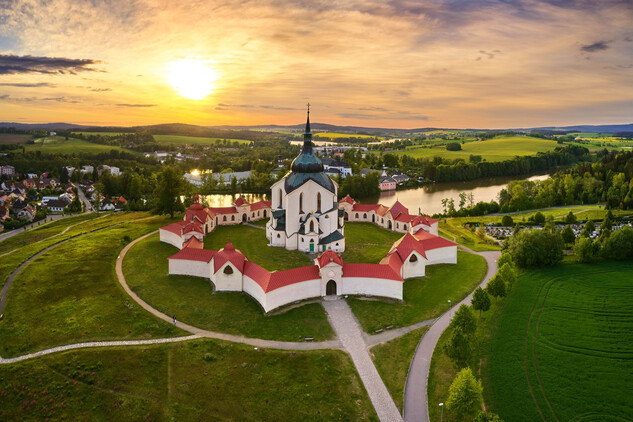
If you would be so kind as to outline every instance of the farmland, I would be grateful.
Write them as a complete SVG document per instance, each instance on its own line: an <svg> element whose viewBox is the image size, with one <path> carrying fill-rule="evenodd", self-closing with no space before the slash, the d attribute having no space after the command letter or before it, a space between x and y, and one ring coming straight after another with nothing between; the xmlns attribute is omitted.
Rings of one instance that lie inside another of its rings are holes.
<svg viewBox="0 0 633 422"><path fill-rule="evenodd" d="M633 263L604 262L592 265L571 264L523 273L510 291L491 338L484 351L482 372L486 405L506 420L604 420L613 421L628 420L633 411L630 393L633 389L633 379L627 375L633 373L633 316L630 311L633 294L630 278Z"/></svg>
<svg viewBox="0 0 633 422"><path fill-rule="evenodd" d="M525 136L504 136L482 141L472 142L466 142L461 145L462 151L447 151L444 146L430 147L414 147L401 151L395 151L392 153L400 155L406 154L416 158L431 157L437 156L449 159L463 159L467 160L472 155L480 155L484 159L488 161L502 161L510 159L516 156L534 155L539 152L545 152L554 150L558 145L555 141Z"/></svg>
<svg viewBox="0 0 633 422"><path fill-rule="evenodd" d="M27 151L41 151L44 153L57 153L61 154L84 153L100 153L104 152L108 153L112 150L127 151L127 150L118 146L106 145L92 143L74 138L70 138L67 140L61 136L53 136L36 139L34 144L27 144L25 147Z"/></svg>
<svg viewBox="0 0 633 422"><path fill-rule="evenodd" d="M18 134L0 133L0 145L7 144L11 144L26 143L30 138L31 140L31 136L27 135Z"/></svg>
<svg viewBox="0 0 633 422"><path fill-rule="evenodd" d="M361 134L340 133L334 132L321 132L319 133L314 133L314 137L321 137L333 139L342 138L353 138L372 139L376 138L380 139L384 139L384 137L376 137L371 135Z"/></svg>
<svg viewBox="0 0 633 422"><path fill-rule="evenodd" d="M152 135L158 144L165 145L173 144L180 145L190 144L191 145L209 145L216 144L223 141L223 138L195 137L191 136L171 135ZM226 139L230 143L237 142L241 144L250 143L251 141L239 139Z"/></svg>

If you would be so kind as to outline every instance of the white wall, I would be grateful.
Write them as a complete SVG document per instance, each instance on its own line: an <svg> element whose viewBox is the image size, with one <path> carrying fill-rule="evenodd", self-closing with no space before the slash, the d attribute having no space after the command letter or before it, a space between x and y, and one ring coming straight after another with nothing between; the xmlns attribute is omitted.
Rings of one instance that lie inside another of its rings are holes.
<svg viewBox="0 0 633 422"><path fill-rule="evenodd" d="M403 282L394 280L377 278L359 277L343 277L342 282L342 286L338 286L339 294L358 295L368 295L392 298L402 300L403 296Z"/></svg>
<svg viewBox="0 0 633 422"><path fill-rule="evenodd" d="M446 263L451 264L457 264L457 246L449 246L442 248L434 249L426 252L427 257L428 261L427 265Z"/></svg>
<svg viewBox="0 0 633 422"><path fill-rule="evenodd" d="M404 279L416 277L421 277L425 275L426 259L416 252L414 250L411 254L404 262L401 269L401 275ZM410 262L410 256L415 255L418 260L414 262Z"/></svg>
<svg viewBox="0 0 633 422"><path fill-rule="evenodd" d="M210 263L205 262L201 261L197 261L180 259L169 259L169 275L186 275L190 276L203 277L209 279L211 275L211 268Z"/></svg>
<svg viewBox="0 0 633 422"><path fill-rule="evenodd" d="M160 229L159 232L159 237L161 242L164 242L172 245L178 248L178 249L182 249L182 240L179 235L176 234L166 230Z"/></svg>
<svg viewBox="0 0 633 422"><path fill-rule="evenodd" d="M243 280L243 291L248 294L261 305L265 312L268 312L266 304L267 299L266 295L263 290L259 285L259 284L249 277L244 275Z"/></svg>
<svg viewBox="0 0 633 422"><path fill-rule="evenodd" d="M315 279L301 282L282 287L266 293L266 305L265 309L267 313L271 310L298 300L302 300L321 296L321 279Z"/></svg>
<svg viewBox="0 0 633 422"><path fill-rule="evenodd" d="M242 274L228 261L213 275L212 280L214 282L217 291L242 291ZM231 274L225 274L224 271L229 265L234 272Z"/></svg>

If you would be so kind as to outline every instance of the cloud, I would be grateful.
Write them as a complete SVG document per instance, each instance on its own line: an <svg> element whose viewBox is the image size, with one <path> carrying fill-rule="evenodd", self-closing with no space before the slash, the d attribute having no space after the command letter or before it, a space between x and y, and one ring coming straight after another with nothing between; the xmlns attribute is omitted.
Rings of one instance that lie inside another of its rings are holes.
<svg viewBox="0 0 633 422"><path fill-rule="evenodd" d="M105 92L112 91L112 89L110 88L90 88L90 91L95 92Z"/></svg>
<svg viewBox="0 0 633 422"><path fill-rule="evenodd" d="M581 44L580 49L582 52L591 53L606 50L611 46L608 45L612 42L610 41L598 41L591 44L586 45L582 45Z"/></svg>
<svg viewBox="0 0 633 422"><path fill-rule="evenodd" d="M495 50L489 51L483 50L479 50L479 53L485 56L489 59L494 59L496 55L499 55L504 53L500 50ZM482 56L478 56L480 57L477 57L476 61L480 61L482 58Z"/></svg>
<svg viewBox="0 0 633 422"><path fill-rule="evenodd" d="M23 56L13 55L0 55L0 74L26 74L30 73L51 74L74 74L84 71L95 71L95 69L88 67L101 62L91 59L74 59L58 57L42 57L27 55Z"/></svg>
<svg viewBox="0 0 633 422"><path fill-rule="evenodd" d="M363 113L340 113L336 115L340 117L346 119L373 120L415 120L428 121L429 117L425 115L415 114L417 113L401 112L394 112L392 113L373 114Z"/></svg>
<svg viewBox="0 0 633 422"><path fill-rule="evenodd" d="M216 110L226 110L230 108L253 108L273 110L302 110L298 108L280 106L268 105L263 105L241 104L229 104L219 103L216 108Z"/></svg>
<svg viewBox="0 0 633 422"><path fill-rule="evenodd" d="M25 88L47 87L51 87L52 88L57 86L54 84L43 82L39 82L41 83L0 83L0 86L18 87Z"/></svg>
<svg viewBox="0 0 633 422"><path fill-rule="evenodd" d="M124 103L119 103L114 105L121 107L140 108L152 107L156 107L158 105L154 104L142 104Z"/></svg>
<svg viewBox="0 0 633 422"><path fill-rule="evenodd" d="M39 100L44 101L52 101L64 103L71 103L75 104L80 102L80 101L72 99L69 99L63 96L59 97L56 97L42 98Z"/></svg>

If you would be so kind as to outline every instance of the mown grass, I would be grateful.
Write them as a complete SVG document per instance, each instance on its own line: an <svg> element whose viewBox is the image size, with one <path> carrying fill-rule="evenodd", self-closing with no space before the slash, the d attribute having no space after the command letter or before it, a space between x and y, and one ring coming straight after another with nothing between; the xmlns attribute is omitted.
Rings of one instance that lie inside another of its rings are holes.
<svg viewBox="0 0 633 422"><path fill-rule="evenodd" d="M503 161L511 159L517 156L534 155L539 152L553 151L558 145L556 141L526 136L505 136L493 138L489 140L474 142L467 142L461 145L462 151L447 151L444 146L439 146L431 148L417 148L407 149L403 151L394 151L393 153L400 155L406 154L416 158L437 156L450 159L463 159L468 160L470 155L480 155L484 159L488 161Z"/></svg>
<svg viewBox="0 0 633 422"><path fill-rule="evenodd" d="M270 271L277 270L283 270L308 265L312 265L313 261L304 253L297 251L289 251L284 248L268 246L268 242L264 230L248 226L239 225L235 226L222 226L218 227L211 233L205 237L204 244L206 249L220 250L225 246L230 239L231 243L247 257L247 259L258 264Z"/></svg>
<svg viewBox="0 0 633 422"><path fill-rule="evenodd" d="M344 262L353 263L379 263L382 258L389 252L394 242L403 236L403 234L390 231L370 223L354 223L346 222L345 227L345 250L342 255Z"/></svg>
<svg viewBox="0 0 633 422"><path fill-rule="evenodd" d="M480 256L458 251L457 264L443 264L426 266L426 277L409 279L404 282L404 303L372 300L354 297L347 300L349 304L364 330L370 333L377 329L390 325L406 326L438 316L449 308L448 299L455 303L467 296L482 280L487 270L486 260Z"/></svg>
<svg viewBox="0 0 633 422"><path fill-rule="evenodd" d="M631 282L633 262L605 262L591 265L571 264L523 273L506 299L506 305L484 355L485 364L482 369L486 404L505 420L540 420L541 416L530 393L530 383L535 399L547 420L590 420L613 421L629 420L633 412L633 404L630 393L633 389L633 318L631 311L633 292Z"/></svg>
<svg viewBox="0 0 633 422"><path fill-rule="evenodd" d="M121 219L125 224L111 227L73 239L52 249L33 261L19 273L8 292L4 318L0 322L0 351L5 358L63 344L104 339L167 337L184 333L170 325L148 314L128 298L117 282L114 270L115 259L125 243L124 236L134 238L151 231L166 223L165 218L154 217L148 220L138 220L138 213L112 217L114 221ZM108 224L113 222L95 220L91 223ZM17 254L23 254L26 248L22 248Z"/></svg>
<svg viewBox="0 0 633 422"><path fill-rule="evenodd" d="M402 414L404 395L404 390L409 368L414 354L418 344L424 334L430 327L426 326L410 332L401 337L376 346L371 349L370 353L378 371L399 410Z"/></svg>
<svg viewBox="0 0 633 422"><path fill-rule="evenodd" d="M170 135L152 135L158 144L166 145L173 144L207 145L217 144L227 138L223 138L197 137L192 136ZM237 142L241 144L249 143L252 141L240 139L226 139L230 143Z"/></svg>
<svg viewBox="0 0 633 422"><path fill-rule="evenodd" d="M463 219L451 218L440 220L438 228L438 233L442 236L452 241L478 252L481 251L500 250L501 248L499 244L490 238L483 239L474 232L464 227L463 225L465 221L474 221L469 219Z"/></svg>
<svg viewBox="0 0 633 422"><path fill-rule="evenodd" d="M112 150L123 151L131 151L118 146L97 144L70 137L67 141L63 136L51 136L53 137L48 137L37 139L34 144L29 144L25 145L26 151L41 151L47 153L53 153L68 154L85 152L86 153L99 153L104 152L108 153Z"/></svg>
<svg viewBox="0 0 633 422"><path fill-rule="evenodd" d="M211 282L204 278L168 275L168 257L177 252L176 248L168 244L160 242L157 233L141 241L130 249L123 261L123 271L129 286L142 298L160 311L169 315L176 315L178 320L205 329L260 338L290 341L300 341L300 337L312 337L316 340L325 340L333 337L333 332L328 322L324 309L319 303L306 304L279 314L267 316L257 302L245 293L231 292L219 292L213 295ZM257 235L264 236L263 230L253 229ZM232 232L231 240L235 239ZM207 237L212 238L215 233Z"/></svg>
<svg viewBox="0 0 633 422"><path fill-rule="evenodd" d="M377 420L376 414L348 355L340 351L289 352L270 350L256 350L247 346L205 339L164 345L83 350L56 354L15 364L0 366L0 420L79 420L106 421L235 420L303 421L308 420Z"/></svg>

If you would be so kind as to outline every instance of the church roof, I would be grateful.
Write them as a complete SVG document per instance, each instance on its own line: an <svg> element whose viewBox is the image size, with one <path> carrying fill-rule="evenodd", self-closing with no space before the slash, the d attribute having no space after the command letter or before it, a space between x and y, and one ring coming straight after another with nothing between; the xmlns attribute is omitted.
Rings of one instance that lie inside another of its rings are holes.
<svg viewBox="0 0 633 422"><path fill-rule="evenodd" d="M200 249L192 247L185 247L167 259L171 259L188 260L194 261L209 262L215 256L216 252L212 250L204 249Z"/></svg>
<svg viewBox="0 0 633 422"><path fill-rule="evenodd" d="M326 236L320 239L319 242L320 245L326 245L344 238L344 236L337 230Z"/></svg>
<svg viewBox="0 0 633 422"><path fill-rule="evenodd" d="M427 232L420 228L413 236L422 245L425 250L429 250L453 246L458 246L458 244L436 235Z"/></svg>
<svg viewBox="0 0 633 422"><path fill-rule="evenodd" d="M343 277L379 278L388 279L399 281L404 281L397 272L388 265L360 263L349 263L343 265Z"/></svg>
<svg viewBox="0 0 633 422"><path fill-rule="evenodd" d="M343 265L343 261L341 257L336 253L333 251L329 250L324 252L317 258L319 265L319 267L323 267L331 263L334 263L342 266Z"/></svg>
<svg viewBox="0 0 633 422"><path fill-rule="evenodd" d="M248 205L249 204L245 198L241 195L236 199L235 203L235 207L236 206Z"/></svg>
<svg viewBox="0 0 633 422"><path fill-rule="evenodd" d="M185 215L185 220L190 223L195 217L202 223L206 222L207 214L202 205L202 204L195 202L190 206Z"/></svg>
<svg viewBox="0 0 633 422"><path fill-rule="evenodd" d="M319 267L315 265L295 268L283 271L270 272L262 267L252 262L247 261L244 266L244 275L255 281L262 289L266 293L279 288L305 281L319 279Z"/></svg>
<svg viewBox="0 0 633 422"><path fill-rule="evenodd" d="M412 235L408 233L394 244L393 248L390 252L390 254L397 253L402 261L405 261L413 251L417 252L423 257L427 259L424 246Z"/></svg>
<svg viewBox="0 0 633 422"><path fill-rule="evenodd" d="M341 203L345 202L353 205L355 202L353 198L348 195L347 195L338 202Z"/></svg>
<svg viewBox="0 0 633 422"><path fill-rule="evenodd" d="M260 201L251 204L251 211L256 211L263 208L270 208L271 206L271 202L269 201Z"/></svg>
<svg viewBox="0 0 633 422"><path fill-rule="evenodd" d="M172 223L166 226L161 227L160 229L163 230L179 235L181 235L182 229L187 223L186 221L180 221L182 222L178 222Z"/></svg>
<svg viewBox="0 0 633 422"><path fill-rule="evenodd" d="M214 273L218 271L228 260L236 267L239 272L243 272L244 266L246 260L244 255L240 251L236 250L232 243L229 241L224 248L215 254L214 265Z"/></svg>

